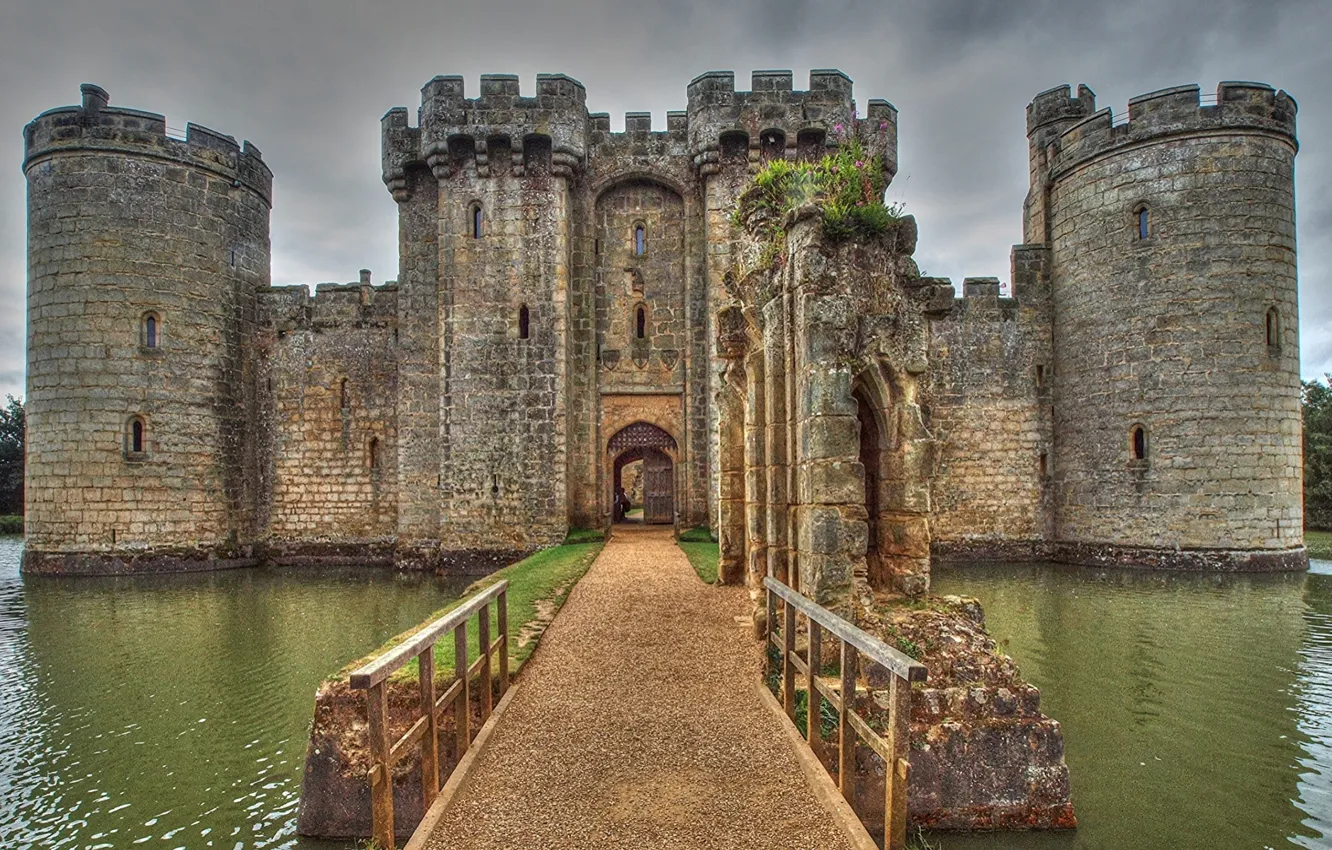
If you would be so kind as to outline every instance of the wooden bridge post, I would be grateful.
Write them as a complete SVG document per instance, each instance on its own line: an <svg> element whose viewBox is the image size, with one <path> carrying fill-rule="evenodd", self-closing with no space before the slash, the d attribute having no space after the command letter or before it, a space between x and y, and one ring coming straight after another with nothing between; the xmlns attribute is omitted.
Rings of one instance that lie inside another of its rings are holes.
<svg viewBox="0 0 1332 850"><path fill-rule="evenodd" d="M470 713L469 670L466 619L454 629L455 641L455 675L460 686L454 702L455 738L455 759L460 762L470 743Z"/></svg>
<svg viewBox="0 0 1332 850"><path fill-rule="evenodd" d="M888 748L892 756L891 760L885 758L885 850L906 850L907 835L911 682L901 676L893 675L890 679L890 717L891 727Z"/></svg>
<svg viewBox="0 0 1332 850"><path fill-rule="evenodd" d="M776 673L776 665L773 660L773 636L776 629L777 595L769 588L765 588L766 594L766 614L764 634L764 652L766 671L766 677L770 679Z"/></svg>
<svg viewBox="0 0 1332 850"><path fill-rule="evenodd" d="M795 649L796 617L796 608L788 602L784 605L783 638L783 649L782 653L783 671L782 680L785 712L793 721L795 717L795 686L796 668L792 657Z"/></svg>
<svg viewBox="0 0 1332 850"><path fill-rule="evenodd" d="M372 766L371 790L372 804L372 828L375 841L385 850L394 850L394 827L391 748L389 734L386 682L381 681L372 686L367 695L367 708Z"/></svg>
<svg viewBox="0 0 1332 850"><path fill-rule="evenodd" d="M438 742L438 728L435 707L435 684L434 645L430 644L418 657L420 716L426 719L426 727L422 744L421 769L423 812L428 810L439 790Z"/></svg>
<svg viewBox="0 0 1332 850"><path fill-rule="evenodd" d="M491 664L491 656L492 652L489 608L488 604L481 607L478 614L478 643L481 660L480 674L478 683L481 688L481 719L482 723L489 719L493 709L493 698Z"/></svg>
<svg viewBox="0 0 1332 850"><path fill-rule="evenodd" d="M810 747L816 757L822 758L821 704L822 700L817 685L817 679L821 665L821 627L812 617L809 621L809 648L807 656L807 739Z"/></svg>
<svg viewBox="0 0 1332 850"><path fill-rule="evenodd" d="M856 768L856 730L852 725L851 716L854 712L858 660L856 648L847 641L841 640L841 711L839 715L839 741L838 745L839 759L839 788L846 801L853 804Z"/></svg>
<svg viewBox="0 0 1332 850"><path fill-rule="evenodd" d="M500 648L499 663L499 693L502 698L507 691L509 683L509 646L507 612L507 591L502 591L497 598L497 628L502 644Z"/></svg>

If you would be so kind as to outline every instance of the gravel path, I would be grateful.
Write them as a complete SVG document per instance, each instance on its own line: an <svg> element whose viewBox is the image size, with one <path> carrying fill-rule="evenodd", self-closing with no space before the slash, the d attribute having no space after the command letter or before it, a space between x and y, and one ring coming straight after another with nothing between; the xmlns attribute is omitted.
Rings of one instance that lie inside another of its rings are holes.
<svg viewBox="0 0 1332 850"><path fill-rule="evenodd" d="M618 529L554 621L522 676L520 687L468 779L428 841L428 848L764 848L849 848L848 842L812 792L778 720L764 707L752 685L760 670L760 645L749 635L746 592L736 588L711 588L700 582L666 528Z"/></svg>

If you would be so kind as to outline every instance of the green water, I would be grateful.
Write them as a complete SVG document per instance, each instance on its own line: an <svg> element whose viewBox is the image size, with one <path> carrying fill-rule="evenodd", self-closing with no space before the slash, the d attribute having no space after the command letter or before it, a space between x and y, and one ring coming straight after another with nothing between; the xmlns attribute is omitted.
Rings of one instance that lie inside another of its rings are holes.
<svg viewBox="0 0 1332 850"><path fill-rule="evenodd" d="M1265 576L1199 576L1041 566L979 566L935 570L934 592L975 596L983 603L990 633L1019 664L1025 677L1041 689L1043 709L1062 723L1079 829L1069 833L932 836L931 843L946 850L981 848L1130 848L1134 850L1332 847L1332 564L1321 562L1308 574Z"/></svg>
<svg viewBox="0 0 1332 850"><path fill-rule="evenodd" d="M0 537L0 848L16 848L320 848L340 846L301 840L295 836L295 817L314 692L321 679L456 597L470 580L445 580L375 569L270 570L256 569L168 577L60 580L19 578L20 540Z"/></svg>

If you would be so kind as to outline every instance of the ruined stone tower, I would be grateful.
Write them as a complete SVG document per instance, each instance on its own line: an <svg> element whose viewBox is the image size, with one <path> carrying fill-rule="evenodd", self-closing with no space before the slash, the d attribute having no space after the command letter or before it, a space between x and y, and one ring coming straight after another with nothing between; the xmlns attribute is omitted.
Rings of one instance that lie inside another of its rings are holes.
<svg viewBox="0 0 1332 850"><path fill-rule="evenodd" d="M191 123L183 140L169 136L163 116L109 105L106 91L85 84L82 105L46 111L25 129L25 172L28 181L27 544L24 568L49 572L147 570L253 563L255 453L251 439L256 401L251 344L258 290L269 284L269 214L272 176L256 148Z"/></svg>
<svg viewBox="0 0 1332 850"><path fill-rule="evenodd" d="M915 593L928 585L929 558L1045 558L1177 568L1270 569L1303 565L1293 200L1294 101L1264 85L1224 83L1210 104L1192 86L1134 98L1126 124L1096 110L1090 89L1045 91L1028 108L1032 187L1006 296L997 277L951 281L918 276L914 222L865 252L831 247L806 215L794 235L798 262L765 282L732 274L744 239L731 221L738 199L769 160L812 161L854 137L890 179L897 169L897 110L880 99L858 109L842 72L816 69L799 91L789 71L755 71L749 91L737 91L732 72L708 72L688 84L686 107L654 129L649 113L629 113L618 133L605 113L588 113L583 85L563 75L540 75L530 97L512 75L486 75L472 97L459 76L428 81L416 117L397 107L382 117L382 177L399 208L399 280L269 287L269 172L255 148L193 125L178 140L158 115L109 106L105 91L85 85L83 105L44 112L25 129L29 205L27 570L42 572L107 572L284 563L377 563L457 570L479 569L560 540L569 528L606 525L624 465L641 460L652 473L651 519L717 531L726 581L780 574L847 586L854 577Z"/></svg>

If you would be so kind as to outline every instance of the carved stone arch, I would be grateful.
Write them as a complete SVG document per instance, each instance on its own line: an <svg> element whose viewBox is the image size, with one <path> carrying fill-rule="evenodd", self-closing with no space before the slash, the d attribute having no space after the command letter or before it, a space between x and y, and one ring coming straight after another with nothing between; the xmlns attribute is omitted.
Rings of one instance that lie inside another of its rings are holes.
<svg viewBox="0 0 1332 850"><path fill-rule="evenodd" d="M719 153L721 160L747 160L750 141L749 134L743 130L732 129L723 132L719 135L718 142Z"/></svg>
<svg viewBox="0 0 1332 850"><path fill-rule="evenodd" d="M628 449L643 449L652 448L667 451L673 455L678 454L677 442L669 432L658 426L641 419L623 427L610 437L607 443L608 451L613 455L618 455Z"/></svg>
<svg viewBox="0 0 1332 850"><path fill-rule="evenodd" d="M645 421L639 420L621 428L607 441L607 455L610 467L611 503L614 518L619 519L619 511L615 508L616 496L622 485L622 472L625 466L639 460L644 461L644 523L670 523L675 522L676 506L676 495L679 491L676 481L680 468L678 445L674 437L664 429Z"/></svg>
<svg viewBox="0 0 1332 850"><path fill-rule="evenodd" d="M783 128L771 127L761 131L758 136L758 147L761 159L767 160L784 158L786 149L788 145L788 134Z"/></svg>
<svg viewBox="0 0 1332 850"><path fill-rule="evenodd" d="M609 174L592 184L591 193L595 204L600 202L602 195L624 184L642 182L654 184L673 192L682 199L687 197L686 190L680 182L659 172L632 168L625 168Z"/></svg>

